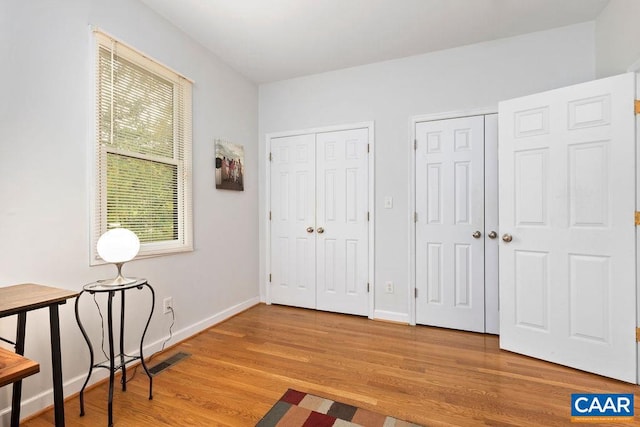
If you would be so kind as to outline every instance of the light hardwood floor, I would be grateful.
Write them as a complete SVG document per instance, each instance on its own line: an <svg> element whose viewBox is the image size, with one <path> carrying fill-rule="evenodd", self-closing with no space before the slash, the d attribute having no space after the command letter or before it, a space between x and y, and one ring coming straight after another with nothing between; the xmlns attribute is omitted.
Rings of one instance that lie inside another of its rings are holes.
<svg viewBox="0 0 640 427"><path fill-rule="evenodd" d="M114 397L114 426L253 426L289 387L348 403L425 425L448 425L541 426L570 425L570 393L635 393L640 389L636 386L499 350L496 336L419 326L415 327L368 320L364 318L278 306L258 305L172 348L152 361L153 365L179 351L188 352L191 356L154 377L154 399L148 401L148 380L140 368L125 393L117 388ZM80 418L78 397L66 401L66 426L106 426L107 385L102 383L85 394L86 415ZM23 424L28 427L49 426L53 424L53 412L49 411ZM636 398L636 413L640 414L640 404Z"/></svg>

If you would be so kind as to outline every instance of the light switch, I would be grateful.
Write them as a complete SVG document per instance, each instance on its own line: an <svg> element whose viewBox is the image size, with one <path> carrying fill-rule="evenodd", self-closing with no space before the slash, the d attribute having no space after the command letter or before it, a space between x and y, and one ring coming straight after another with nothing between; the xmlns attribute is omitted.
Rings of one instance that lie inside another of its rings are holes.
<svg viewBox="0 0 640 427"><path fill-rule="evenodd" d="M384 208L387 209L391 209L393 206L393 201L392 197L388 196L384 198Z"/></svg>

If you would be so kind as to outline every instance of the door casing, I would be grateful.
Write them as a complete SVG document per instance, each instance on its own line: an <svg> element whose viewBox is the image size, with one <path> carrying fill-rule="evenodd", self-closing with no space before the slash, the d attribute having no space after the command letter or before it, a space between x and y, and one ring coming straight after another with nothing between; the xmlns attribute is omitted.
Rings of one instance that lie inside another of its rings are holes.
<svg viewBox="0 0 640 427"><path fill-rule="evenodd" d="M637 267L640 266L640 233L636 232L636 328L640 328L640 268ZM640 115L636 115L636 184L636 210L640 210L640 173L638 173L638 165L640 165ZM636 73L636 100L640 100L640 58L635 64L636 68L629 70ZM640 343L638 341L636 351L637 357L636 384L640 384Z"/></svg>

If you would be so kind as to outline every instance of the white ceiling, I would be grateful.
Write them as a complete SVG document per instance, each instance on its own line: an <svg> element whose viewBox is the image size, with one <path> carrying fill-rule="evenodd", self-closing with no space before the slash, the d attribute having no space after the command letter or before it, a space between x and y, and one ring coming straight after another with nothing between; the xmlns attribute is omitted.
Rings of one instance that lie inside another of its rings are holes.
<svg viewBox="0 0 640 427"><path fill-rule="evenodd" d="M606 5L609 0L141 0L207 48L236 70L256 83L268 82L434 51L594 20Z"/></svg>

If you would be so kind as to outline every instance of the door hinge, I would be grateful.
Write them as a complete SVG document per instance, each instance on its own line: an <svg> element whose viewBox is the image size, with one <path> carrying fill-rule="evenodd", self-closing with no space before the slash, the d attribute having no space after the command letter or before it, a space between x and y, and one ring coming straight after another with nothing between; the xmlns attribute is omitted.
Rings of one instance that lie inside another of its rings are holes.
<svg viewBox="0 0 640 427"><path fill-rule="evenodd" d="M370 221L370 214L371 213L367 212L367 221Z"/></svg>
<svg viewBox="0 0 640 427"><path fill-rule="evenodd" d="M417 139L414 139L414 150L417 150Z"/></svg>
<svg viewBox="0 0 640 427"><path fill-rule="evenodd" d="M417 212L414 212L414 222L418 222L418 216Z"/></svg>
<svg viewBox="0 0 640 427"><path fill-rule="evenodd" d="M367 283L367 291L369 294L370 290L370 283Z"/></svg>
<svg viewBox="0 0 640 427"><path fill-rule="evenodd" d="M367 144L367 153L371 152L370 151L370 144Z"/></svg>
<svg viewBox="0 0 640 427"><path fill-rule="evenodd" d="M414 296L417 300L418 296L418 288L414 288Z"/></svg>
<svg viewBox="0 0 640 427"><path fill-rule="evenodd" d="M634 110L636 115L640 115L640 100L635 100L634 103Z"/></svg>
<svg viewBox="0 0 640 427"><path fill-rule="evenodd" d="M640 328L637 327L636 330L636 342L640 342Z"/></svg>
<svg viewBox="0 0 640 427"><path fill-rule="evenodd" d="M269 211L269 220L272 220L272 213L273 212Z"/></svg>
<svg viewBox="0 0 640 427"><path fill-rule="evenodd" d="M272 280L272 274L269 274L269 282L273 281Z"/></svg>
<svg viewBox="0 0 640 427"><path fill-rule="evenodd" d="M636 226L640 225L640 211L635 211L635 224Z"/></svg>
<svg viewBox="0 0 640 427"><path fill-rule="evenodd" d="M272 161L272 154L270 151L269 156L269 161Z"/></svg>

